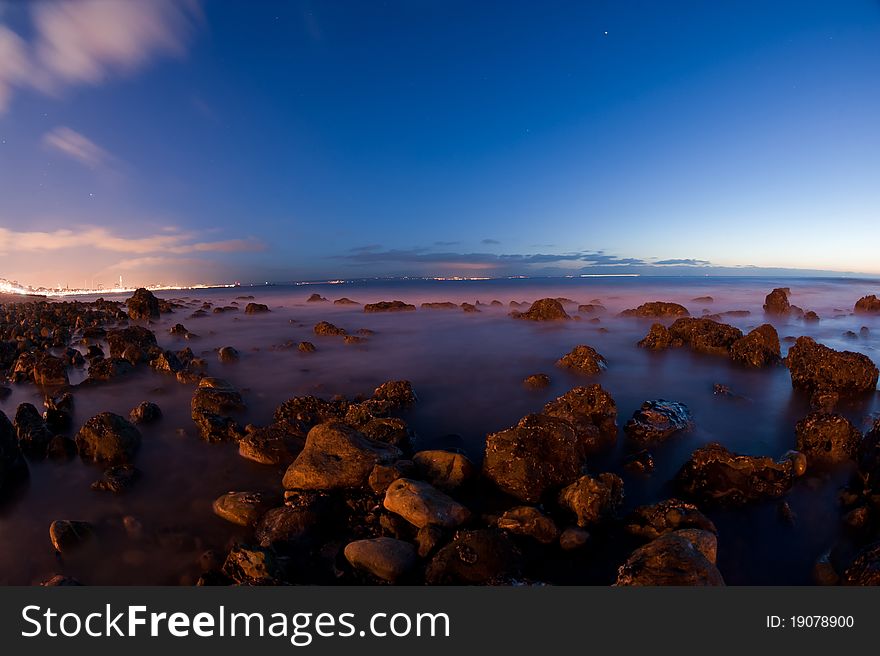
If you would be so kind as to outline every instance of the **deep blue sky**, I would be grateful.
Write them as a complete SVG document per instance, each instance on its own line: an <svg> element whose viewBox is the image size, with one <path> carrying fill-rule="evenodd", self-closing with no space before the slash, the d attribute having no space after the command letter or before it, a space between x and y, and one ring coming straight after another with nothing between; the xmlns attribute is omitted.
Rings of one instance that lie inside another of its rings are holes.
<svg viewBox="0 0 880 656"><path fill-rule="evenodd" d="M749 265L880 273L876 249L880 221L880 3L876 0L769 2L470 2L405 0L384 2L206 2L189 6L164 2L5 3L0 2L0 276L38 284L109 282L122 275L134 283L281 280L390 274L471 275L592 271L681 272L657 262L696 260L724 267Z"/></svg>

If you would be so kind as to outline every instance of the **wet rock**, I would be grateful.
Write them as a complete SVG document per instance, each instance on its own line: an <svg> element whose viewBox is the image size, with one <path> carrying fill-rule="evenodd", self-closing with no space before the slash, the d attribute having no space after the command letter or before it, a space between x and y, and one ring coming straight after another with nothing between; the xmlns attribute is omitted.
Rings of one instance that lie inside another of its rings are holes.
<svg viewBox="0 0 880 656"><path fill-rule="evenodd" d="M627 309L620 313L620 316L627 317L686 317L690 316L688 310L683 306L676 303L656 301L645 303L633 309Z"/></svg>
<svg viewBox="0 0 880 656"><path fill-rule="evenodd" d="M133 486L140 476L140 471L131 465L119 465L110 468L105 471L100 479L91 484L91 489L98 491L105 491L117 494L123 493Z"/></svg>
<svg viewBox="0 0 880 656"><path fill-rule="evenodd" d="M464 302L460 305L461 309L466 313L477 313L481 311L476 305Z"/></svg>
<svg viewBox="0 0 880 656"><path fill-rule="evenodd" d="M692 539L675 533L665 534L634 551L618 571L616 586L724 586L723 578L717 568L697 547ZM711 533L706 532L706 540L715 539Z"/></svg>
<svg viewBox="0 0 880 656"><path fill-rule="evenodd" d="M49 534L50 540L55 550L62 554L74 551L82 546L94 537L94 528L89 522L77 520L57 520L52 522L49 529Z"/></svg>
<svg viewBox="0 0 880 656"><path fill-rule="evenodd" d="M673 338L668 329L662 324L658 323L654 323L645 337L637 343L637 347L653 350L664 350L673 346Z"/></svg>
<svg viewBox="0 0 880 656"><path fill-rule="evenodd" d="M369 476L376 464L389 464L400 458L401 452L396 447L369 439L358 431L345 424L337 422L329 422L315 426L309 431L304 448L284 474L283 484L285 489L301 489L324 490L344 488L360 488L367 485Z"/></svg>
<svg viewBox="0 0 880 656"><path fill-rule="evenodd" d="M396 380L385 382L374 390L372 397L374 400L386 403L390 409L399 409L411 406L417 402L417 397L410 382L406 380Z"/></svg>
<svg viewBox="0 0 880 656"><path fill-rule="evenodd" d="M412 433L404 420L394 417L374 417L366 421L368 422L354 426L370 439L381 442L393 445L401 449L408 449L412 438Z"/></svg>
<svg viewBox="0 0 880 656"><path fill-rule="evenodd" d="M359 540L348 544L344 550L345 557L354 568L362 570L380 579L393 583L402 578L415 568L417 561L416 548L410 543L387 537L380 537L373 539Z"/></svg>
<svg viewBox="0 0 880 656"><path fill-rule="evenodd" d="M559 540L560 548L565 551L573 551L584 547L589 541L590 537L590 533L584 529L574 526L569 526L560 533Z"/></svg>
<svg viewBox="0 0 880 656"><path fill-rule="evenodd" d="M771 324L763 324L735 342L730 346L730 356L731 360L752 368L759 368L776 364L781 361L781 354L778 333Z"/></svg>
<svg viewBox="0 0 880 656"><path fill-rule="evenodd" d="M194 421L197 414L211 413L221 415L243 411L245 406L240 392L224 379L206 377L201 379L192 399L191 404L191 410Z"/></svg>
<svg viewBox="0 0 880 656"><path fill-rule="evenodd" d="M607 310L603 305L597 304L582 304L578 306L578 312L590 315L599 314L605 313Z"/></svg>
<svg viewBox="0 0 880 656"><path fill-rule="evenodd" d="M245 436L239 441L239 455L245 458L261 464L270 465L289 465L303 449L305 441L304 435L292 431L289 424L275 423L265 427L256 427L249 429Z"/></svg>
<svg viewBox="0 0 880 656"><path fill-rule="evenodd" d="M221 347L218 351L218 358L221 362L225 363L229 363L237 361L240 357L239 353L236 348L229 346Z"/></svg>
<svg viewBox="0 0 880 656"><path fill-rule="evenodd" d="M804 313L803 318L804 321L810 323L815 323L820 321L819 315L814 311L808 311Z"/></svg>
<svg viewBox="0 0 880 656"><path fill-rule="evenodd" d="M676 475L676 484L683 493L703 503L727 506L739 506L754 502L782 497L790 488L802 465L794 455L777 462L767 456L752 456L733 453L718 443L711 443L696 450Z"/></svg>
<svg viewBox="0 0 880 656"><path fill-rule="evenodd" d="M336 326L328 321L322 321L314 326L313 330L316 335L321 336L343 336L347 334L345 330Z"/></svg>
<svg viewBox="0 0 880 656"><path fill-rule="evenodd" d="M650 474L655 468L655 461L652 453L646 449L641 449L624 457L623 467L629 472L635 474Z"/></svg>
<svg viewBox="0 0 880 656"><path fill-rule="evenodd" d="M546 492L563 487L578 478L585 463L585 454L583 444L573 427L566 421L545 415L533 414L525 417L514 427L487 436L483 470L483 474L504 492L524 502L533 503L539 502Z"/></svg>
<svg viewBox="0 0 880 656"><path fill-rule="evenodd" d="M877 296L872 294L873 295L867 295L859 299L854 306L855 313L860 314L875 314L880 313L880 300Z"/></svg>
<svg viewBox="0 0 880 656"><path fill-rule="evenodd" d="M21 452L15 430L12 424L4 413L0 410L0 497L17 483L26 478L28 474L27 464Z"/></svg>
<svg viewBox="0 0 880 656"><path fill-rule="evenodd" d="M33 371L33 379L36 385L47 387L53 387L63 386L69 384L69 380L65 361L60 358L45 354L43 354L35 359Z"/></svg>
<svg viewBox="0 0 880 656"><path fill-rule="evenodd" d="M126 302L128 309L128 314L131 319L148 321L152 319L158 319L160 315L159 300L148 290L144 288L139 288L134 293Z"/></svg>
<svg viewBox="0 0 880 656"><path fill-rule="evenodd" d="M307 300L307 302L328 302L328 299L322 296L318 293L312 293Z"/></svg>
<svg viewBox="0 0 880 656"><path fill-rule="evenodd" d="M551 544L559 538L559 530L551 518L543 514L536 508L529 506L518 506L507 511L499 518L497 524L498 528L507 531L512 534L529 537L543 544Z"/></svg>
<svg viewBox="0 0 880 656"><path fill-rule="evenodd" d="M790 371L793 387L811 391L825 389L841 393L856 393L876 390L878 379L878 369L871 359L862 354L848 351L837 351L816 342L812 338L803 336L798 338L789 351L785 361Z"/></svg>
<svg viewBox="0 0 880 656"><path fill-rule="evenodd" d="M121 416L108 412L103 412L89 419L77 434L75 440L79 454L83 459L106 464L125 464L131 462L141 443L141 435L137 428Z"/></svg>
<svg viewBox="0 0 880 656"><path fill-rule="evenodd" d="M94 382L106 382L133 371L133 365L127 360L120 358L104 358L95 360L90 364L88 372L88 380Z"/></svg>
<svg viewBox="0 0 880 656"><path fill-rule="evenodd" d="M254 314L267 313L270 311L267 305L259 303L250 302L246 305L245 310L245 314Z"/></svg>
<svg viewBox="0 0 880 656"><path fill-rule="evenodd" d="M464 454L441 450L426 450L415 453L411 459L422 477L436 487L448 491L454 490L473 481L480 471Z"/></svg>
<svg viewBox="0 0 880 656"><path fill-rule="evenodd" d="M545 388L549 386L551 382L551 380L549 376L545 374L533 374L528 376L523 380L523 384L526 388L536 390Z"/></svg>
<svg viewBox="0 0 880 656"><path fill-rule="evenodd" d="M277 407L274 413L274 421L279 422L284 422L303 426L307 429L317 424L328 421L344 419L349 404L335 401L329 401L313 396L299 396L287 400Z"/></svg>
<svg viewBox="0 0 880 656"><path fill-rule="evenodd" d="M506 577L518 575L522 564L522 556L511 540L503 532L496 529L479 529L481 530L459 531L452 542L438 551L428 566L425 575L426 583L436 585L461 584L484 584Z"/></svg>
<svg viewBox="0 0 880 656"><path fill-rule="evenodd" d="M783 316L788 315L791 311L791 305L788 296L789 290L786 288L776 288L767 295L763 307L766 314L770 315Z"/></svg>
<svg viewBox="0 0 880 656"><path fill-rule="evenodd" d="M617 437L617 407L613 398L600 384L593 384L588 386L576 387L544 406L543 413L569 422L574 428L587 454L595 453L613 445Z"/></svg>
<svg viewBox="0 0 880 656"><path fill-rule="evenodd" d="M626 528L627 532L635 536L648 540L652 540L664 534L683 529L697 529L717 535L717 530L713 522L704 515L694 504L676 499L668 499L652 505L638 507L631 513L627 521Z"/></svg>
<svg viewBox="0 0 880 656"><path fill-rule="evenodd" d="M303 341L298 344L298 351L305 353L310 353L315 352L316 348L314 344L307 341Z"/></svg>
<svg viewBox="0 0 880 656"><path fill-rule="evenodd" d="M420 558L427 558L436 552L447 540L447 531L439 526L433 525L429 525L418 530L416 536L416 542L418 546L418 554Z"/></svg>
<svg viewBox="0 0 880 656"><path fill-rule="evenodd" d="M668 330L671 337L673 346L686 346L696 351L713 355L727 355L732 345L742 337L742 332L735 327L706 318L694 318L686 317L678 319L671 324Z"/></svg>
<svg viewBox="0 0 880 656"><path fill-rule="evenodd" d="M359 303L350 299L346 297L343 297L332 302L336 305L359 305Z"/></svg>
<svg viewBox="0 0 880 656"><path fill-rule="evenodd" d="M240 426L233 418L224 416L208 412L193 415L193 421L201 438L207 442L213 443L227 441L239 441L243 436L243 432Z"/></svg>
<svg viewBox="0 0 880 656"><path fill-rule="evenodd" d="M111 358L122 358L129 361L133 365L148 361L149 355L157 346L156 338L153 332L142 326L132 326L121 329L108 331L107 338Z"/></svg>
<svg viewBox="0 0 880 656"><path fill-rule="evenodd" d="M223 566L223 573L237 583L253 585L270 585L279 583L283 577L282 567L272 550L255 546L237 545L231 550L226 559Z"/></svg>
<svg viewBox="0 0 880 656"><path fill-rule="evenodd" d="M386 492L383 504L385 509L402 517L418 528L433 525L449 528L454 528L468 521L471 513L466 508L444 493L427 483L401 477L390 484Z"/></svg>
<svg viewBox="0 0 880 656"><path fill-rule="evenodd" d="M381 312L404 311L415 311L416 309L415 305L408 304L399 300L395 300L391 301L385 301L364 305L364 312L370 313Z"/></svg>
<svg viewBox="0 0 880 656"><path fill-rule="evenodd" d="M570 352L561 358L556 362L556 366L577 371L577 372L590 375L599 373L607 368L607 362L605 358L590 346L584 345L578 345Z"/></svg>
<svg viewBox="0 0 880 656"><path fill-rule="evenodd" d="M213 512L222 519L241 526L254 526L267 510L277 505L278 498L262 492L228 492L215 499L212 505Z"/></svg>
<svg viewBox="0 0 880 656"><path fill-rule="evenodd" d="M536 301L531 305L528 311L521 313L515 312L511 315L515 318L536 321L550 321L567 320L571 318L565 310L563 305L559 300L551 298L544 298Z"/></svg>
<svg viewBox="0 0 880 656"><path fill-rule="evenodd" d="M153 402L143 401L130 412L129 419L134 424L145 424L152 423L159 420L162 416L162 412L159 406Z"/></svg>
<svg viewBox="0 0 880 656"><path fill-rule="evenodd" d="M625 425L624 430L628 437L636 442L645 443L662 441L679 432L691 430L694 424L689 410L685 404L658 399L644 402L641 407Z"/></svg>
<svg viewBox="0 0 880 656"><path fill-rule="evenodd" d="M188 330L184 325L178 323L173 326L168 333L176 337L181 337L187 339L191 339L196 336Z"/></svg>
<svg viewBox="0 0 880 656"><path fill-rule="evenodd" d="M401 478L411 478L417 475L417 471L413 462L408 460L399 460L391 464L379 464L375 465L368 478L368 485L375 493L384 495L391 483Z"/></svg>
<svg viewBox="0 0 880 656"><path fill-rule="evenodd" d="M623 481L616 475L612 473L601 473L597 477L583 476L562 490L559 495L559 505L569 510L577 516L577 525L582 528L586 528L613 516L622 503L624 494L623 487Z"/></svg>
<svg viewBox="0 0 880 656"><path fill-rule="evenodd" d="M175 375L184 368L184 367L174 352L166 350L160 350L151 357L149 363L151 368L158 372L168 374Z"/></svg>
<svg viewBox="0 0 880 656"><path fill-rule="evenodd" d="M39 412L31 403L22 403L17 408L14 420L14 425L20 449L26 456L36 459L43 459L46 455L48 446L52 438L52 434Z"/></svg>
<svg viewBox="0 0 880 656"><path fill-rule="evenodd" d="M307 504L303 507L282 506L270 509L261 516L255 527L255 537L261 546L283 552L290 552L309 547L314 542L321 519L320 513Z"/></svg>
<svg viewBox="0 0 880 656"><path fill-rule="evenodd" d="M811 466L816 465L829 465L844 461L855 457L862 437L860 431L842 415L836 413L812 412L796 424L797 450L805 454Z"/></svg>

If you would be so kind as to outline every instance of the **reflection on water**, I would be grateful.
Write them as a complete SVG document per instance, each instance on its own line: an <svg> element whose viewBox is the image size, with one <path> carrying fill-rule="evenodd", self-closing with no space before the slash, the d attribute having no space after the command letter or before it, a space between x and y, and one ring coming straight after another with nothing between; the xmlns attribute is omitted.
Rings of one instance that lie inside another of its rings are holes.
<svg viewBox="0 0 880 656"><path fill-rule="evenodd" d="M504 428L576 385L592 380L554 368L554 361L580 342L593 346L609 359L609 369L595 378L615 396L622 424L645 399L664 398L687 403L694 415L698 429L653 450L657 468L647 479L625 474L627 508L669 497L668 481L696 446L718 440L734 451L777 457L794 446L794 423L809 411L806 397L792 391L786 368L747 372L723 359L680 350L655 353L635 348L651 321L615 318L617 312L649 300L681 301L696 317L707 311L749 310L751 315L726 320L745 331L766 321L760 308L765 294L775 286L791 286L793 303L823 317L817 325L794 319L774 322L781 337L809 335L834 348L861 351L876 361L880 319L849 314L856 299L880 286L869 281L717 279L580 279L547 281L415 282L333 286L247 288L201 291L188 299L227 305L244 293L271 307L270 314L246 315L241 312L190 318L188 309L164 316L153 326L161 346L177 350L187 345L209 361L209 371L241 388L249 405L243 423L267 424L276 405L294 395L368 394L385 379L411 379L421 401L406 418L418 435L417 448L459 447L479 461L486 433ZM144 369L117 383L75 390L75 426L105 409L125 415L143 399L159 403L165 418L141 429L145 440L135 463L144 475L127 495L115 496L90 490L101 469L77 461L32 463L30 483L0 509L0 584L28 584L62 572L91 584L190 584L198 574L198 558L206 549L224 550L242 533L211 513L211 500L230 489L280 490L282 470L242 460L233 444L208 445L199 440L188 414L192 386ZM847 475L846 467L823 477L800 479L788 499L797 517L794 527L779 521L775 503L731 512L707 511L719 528L719 566L728 584L793 584L810 582L811 563L836 539L839 521L835 492ZM508 301L530 301L543 296L563 296L584 304L598 299L608 310L599 320L544 324L508 319ZM90 520L101 528L100 549L58 562L48 539L49 523L59 518ZM360 307L304 302L314 291L332 299L346 296L362 303L380 300L482 302L481 313L441 310L366 315ZM346 345L338 338L314 336L311 326L326 319L350 331L365 327L376 332L364 345ZM18 385L0 407L11 418L20 402L43 403L33 385ZM626 440L620 439L615 451L591 461L591 471L619 470ZM876 406L875 397L840 409L858 425ZM551 375L552 386L542 391L527 391L520 381L538 371ZM221 364L213 351L231 344L242 354L238 363ZM189 342L168 335L168 328L179 321L200 338ZM743 399L714 396L713 384L722 382ZM319 350L311 354L299 353L294 344L311 340ZM846 338L844 332L869 327L867 337ZM713 302L691 300L709 294ZM487 305L497 298L504 307Z"/></svg>

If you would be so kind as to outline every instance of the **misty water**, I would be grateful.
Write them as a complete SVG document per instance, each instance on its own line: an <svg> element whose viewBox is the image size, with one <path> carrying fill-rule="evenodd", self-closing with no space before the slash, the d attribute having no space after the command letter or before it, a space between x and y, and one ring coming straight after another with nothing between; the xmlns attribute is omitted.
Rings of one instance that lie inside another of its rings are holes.
<svg viewBox="0 0 880 656"><path fill-rule="evenodd" d="M616 471L626 480L624 512L675 495L668 482L696 447L717 440L733 451L777 458L795 446L794 424L810 410L807 395L792 390L786 367L747 371L725 359L678 349L656 353L636 348L652 321L615 317L619 311L653 300L682 302L693 315L747 309L751 315L722 319L745 331L768 321L760 306L772 287L791 287L791 303L820 314L819 324L792 318L772 321L782 338L809 335L830 347L861 352L880 363L880 318L852 314L853 303L864 294L880 292L880 283L865 280L718 278L605 278L483 281L382 281L336 285L273 286L158 293L190 304L152 324L161 347L176 350L189 346L208 361L208 373L228 380L242 390L248 407L239 422L267 425L277 404L295 395L366 395L388 379L410 379L420 402L404 416L416 434L414 448L459 448L479 463L487 433L505 428L577 385L599 382L616 398L620 428L644 400L662 398L688 404L697 428L652 449L657 468L649 476L630 475L620 468L628 445L621 429L615 449L589 461L590 472ZM0 584L32 584L61 572L89 584L191 584L198 578L200 554L211 548L221 553L248 532L213 515L210 503L229 490L279 490L283 468L259 465L239 456L235 445L202 443L189 416L193 387L144 367L114 383L75 390L74 431L92 415L108 410L125 416L142 400L154 401L163 409L163 420L140 428L144 439L135 464L144 474L131 490L120 496L90 490L102 469L82 462L30 462L30 479L0 510ZM719 528L718 566L728 584L808 584L814 560L834 543L841 531L837 492L851 472L845 465L828 473L799 479L787 498L797 518L793 526L778 519L778 501L729 511L705 510ZM599 302L608 309L598 320L542 323L510 319L508 303L547 297L567 297L578 303ZM626 554L602 555L588 550L546 570L554 583L609 583ZM97 548L59 560L49 542L48 527L55 519L84 519L97 524L103 536ZM366 314L362 307L305 302L313 292L332 300L345 296L361 303L397 299L418 305L425 301L482 302L479 313L445 310ZM579 344L590 344L608 359L608 370L592 378L557 369L553 362ZM252 315L239 312L188 318L201 302L246 305L245 294L269 306L271 313ZM339 337L316 337L311 328L324 319L353 332L364 327L376 332L362 345L345 345ZM18 404L26 401L42 408L43 397L32 384L19 384L0 407L11 418ZM840 411L859 427L879 407L875 396L841 404ZM539 391L525 389L521 380L533 372L550 374L552 385ZM238 363L219 363L215 349L232 345L242 354ZM200 338L188 342L167 333L174 323L182 323ZM725 384L741 399L713 395L715 383ZM302 339L314 342L318 351L306 355L295 348ZM868 326L870 335L847 339L844 332ZM602 567L592 568L577 561L607 558ZM83 379L85 371L71 374L71 384ZM712 295L712 303L692 300Z"/></svg>

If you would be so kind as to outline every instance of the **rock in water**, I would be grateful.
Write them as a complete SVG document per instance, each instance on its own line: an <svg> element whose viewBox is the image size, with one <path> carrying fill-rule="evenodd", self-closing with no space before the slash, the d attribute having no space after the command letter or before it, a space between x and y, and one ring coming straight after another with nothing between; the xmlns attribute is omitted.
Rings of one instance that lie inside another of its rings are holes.
<svg viewBox="0 0 880 656"><path fill-rule="evenodd" d="M367 485L370 473L376 464L389 464L400 458L401 451L394 446L372 440L348 425L338 422L328 422L316 426L309 431L304 448L284 474L283 484L285 489L325 490L345 488L361 488Z"/></svg>
<svg viewBox="0 0 880 656"><path fill-rule="evenodd" d="M516 318L537 321L550 321L567 320L571 318L564 309L563 305L559 300L552 298L544 298L536 301L530 306L529 310L523 313L516 312L511 314Z"/></svg>
<svg viewBox="0 0 880 656"><path fill-rule="evenodd" d="M135 426L121 416L108 412L103 412L89 419L77 434L75 440L79 454L84 459L107 464L126 464L131 462L141 442L141 434Z"/></svg>
<svg viewBox="0 0 880 656"><path fill-rule="evenodd" d="M769 324L763 324L750 332L745 336L735 341L730 347L730 356L731 360L752 368L759 368L780 363L781 357L780 344L778 334L774 327Z"/></svg>
<svg viewBox="0 0 880 656"><path fill-rule="evenodd" d="M65 361L60 358L45 354L35 359L33 371L33 378L36 385L46 387L58 387L68 385L69 381Z"/></svg>
<svg viewBox="0 0 880 656"><path fill-rule="evenodd" d="M717 530L713 522L709 519L693 504L676 499L670 499L647 506L641 506L635 509L629 517L626 526L626 531L632 535L652 540L666 533L683 529L697 529L717 534Z"/></svg>
<svg viewBox="0 0 880 656"><path fill-rule="evenodd" d="M414 453L412 460L421 475L433 485L443 490L451 491L469 483L477 477L479 470L464 454L441 450L426 450Z"/></svg>
<svg viewBox="0 0 880 656"><path fill-rule="evenodd" d="M586 475L581 477L574 483L561 490L559 497L559 505L569 510L577 516L577 525L582 528L586 528L614 515L622 503L624 494L622 478L612 473L603 473L594 478Z"/></svg>
<svg viewBox="0 0 880 656"><path fill-rule="evenodd" d="M541 414L533 414L525 417L514 427L487 436L483 470L483 474L504 492L524 502L537 503L551 489L559 489L577 479L585 463L585 454L583 443L572 426L567 421Z"/></svg>
<svg viewBox="0 0 880 656"><path fill-rule="evenodd" d="M444 493L427 483L410 479L400 478L391 483L387 489L383 504L385 509L402 517L418 528L434 525L446 528L454 528L466 522L470 517L469 510Z"/></svg>
<svg viewBox="0 0 880 656"><path fill-rule="evenodd" d="M662 441L678 432L693 429L693 421L689 410L685 404L658 399L644 402L640 409L636 411L624 427L624 431L632 440L642 443Z"/></svg>
<svg viewBox="0 0 880 656"><path fill-rule="evenodd" d="M860 314L875 314L880 313L880 300L877 296L872 294L863 297L858 300L855 305L854 308L855 313Z"/></svg>
<svg viewBox="0 0 880 656"><path fill-rule="evenodd" d="M533 374L528 376L523 380L523 384L526 388L534 390L544 389L550 385L551 381L550 377L547 374Z"/></svg>
<svg viewBox="0 0 880 656"><path fill-rule="evenodd" d="M53 546L59 553L66 553L77 549L93 538L94 534L94 527L89 523L84 521L74 520L56 520L50 525L49 532L50 539Z"/></svg>
<svg viewBox="0 0 880 656"><path fill-rule="evenodd" d="M645 337L637 343L637 347L653 350L664 350L673 346L673 339L668 329L662 324L658 323L654 323Z"/></svg>
<svg viewBox="0 0 880 656"><path fill-rule="evenodd" d="M615 443L617 436L617 408L613 397L599 383L583 387L575 387L553 401L546 404L543 410L544 414L568 421L575 429L587 453L592 454L607 448Z"/></svg>
<svg viewBox="0 0 880 656"><path fill-rule="evenodd" d="M739 506L754 502L782 497L790 488L795 478L804 472L803 454L793 452L778 462L769 457L734 454L718 443L711 443L696 450L676 475L676 484L686 495L704 503L725 506Z"/></svg>
<svg viewBox="0 0 880 656"><path fill-rule="evenodd" d="M129 417L130 421L135 424L143 424L152 423L159 420L162 416L162 412L158 405L152 402L143 401L131 411Z"/></svg>
<svg viewBox="0 0 880 656"><path fill-rule="evenodd" d="M561 358L556 362L556 366L574 370L578 372L591 375L599 373L607 368L607 362L605 358L590 346L584 345L578 345L572 351Z"/></svg>
<svg viewBox="0 0 880 656"><path fill-rule="evenodd" d="M642 304L634 309L627 309L620 313L620 316L627 317L686 317L690 316L688 310L680 304L668 302L655 301Z"/></svg>
<svg viewBox="0 0 880 656"><path fill-rule="evenodd" d="M793 388L805 389L809 391L828 390L840 393L852 393L867 392L876 390L879 372L877 367L870 358L862 354L848 351L837 351L816 342L810 337L803 336L798 338L789 351L785 361L790 371Z"/></svg>
<svg viewBox="0 0 880 656"><path fill-rule="evenodd" d="M791 305L788 298L788 288L776 288L767 295L763 307L764 311L769 315L783 316L788 315L791 311Z"/></svg>
<svg viewBox="0 0 880 656"><path fill-rule="evenodd" d="M406 311L415 311L416 309L415 305L408 304L399 300L395 300L391 301L383 301L364 305L364 312L368 313L383 312Z"/></svg>
<svg viewBox="0 0 880 656"><path fill-rule="evenodd" d="M855 457L862 437L860 431L841 415L836 413L812 412L796 424L797 449L806 455L810 465L829 465L844 461Z"/></svg>
<svg viewBox="0 0 880 656"><path fill-rule="evenodd" d="M742 337L742 332L735 327L706 318L695 318L685 317L676 320L668 329L673 346L686 346L696 351L713 355L727 355L732 344Z"/></svg>
<svg viewBox="0 0 880 656"><path fill-rule="evenodd" d="M232 523L243 526L254 526L265 512L277 504L278 500L270 495L260 492L229 492L215 499L212 508L216 515Z"/></svg>
<svg viewBox="0 0 880 656"><path fill-rule="evenodd" d="M507 511L499 518L497 524L498 528L513 534L532 538L543 544L551 544L559 538L559 531L553 520L542 513L536 508L529 506L518 506Z"/></svg>
<svg viewBox="0 0 880 656"><path fill-rule="evenodd" d="M15 416L14 423L20 449L26 456L36 459L41 459L46 456L48 446L53 436L46 423L35 406L29 403L23 403L18 406Z"/></svg>
<svg viewBox="0 0 880 656"><path fill-rule="evenodd" d="M417 402L417 397L410 382L406 380L397 380L395 381L387 381L375 389L373 393L373 399L387 404L389 409L401 409L412 405Z"/></svg>
<svg viewBox="0 0 880 656"><path fill-rule="evenodd" d="M665 534L633 552L619 570L616 586L724 586L723 578L717 568L694 542L715 542L715 537L712 533L697 530L688 533L681 531Z"/></svg>
<svg viewBox="0 0 880 656"><path fill-rule="evenodd" d="M253 314L266 313L270 311L267 305L258 303L251 302L246 305L245 310L245 314Z"/></svg>
<svg viewBox="0 0 880 656"><path fill-rule="evenodd" d="M223 567L223 573L238 583L247 584L269 585L278 583L284 578L281 566L273 551L265 548L240 545L233 548L228 555Z"/></svg>
<svg viewBox="0 0 880 656"><path fill-rule="evenodd" d="M158 299L148 290L144 288L139 288L134 293L126 302L128 309L128 314L131 319L136 320L145 320L158 319L160 314L159 303Z"/></svg>
<svg viewBox="0 0 880 656"><path fill-rule="evenodd" d="M380 579L394 583L403 577L415 567L417 560L416 548L410 543L387 537L380 537L373 539L359 540L348 544L344 550L344 554L349 563L356 568L367 572Z"/></svg>
<svg viewBox="0 0 880 656"><path fill-rule="evenodd" d="M463 584L484 584L518 575L522 565L522 555L507 535L503 532L496 529L480 529L480 530L458 531L454 540L438 551L428 566L425 575L426 583L436 585Z"/></svg>

